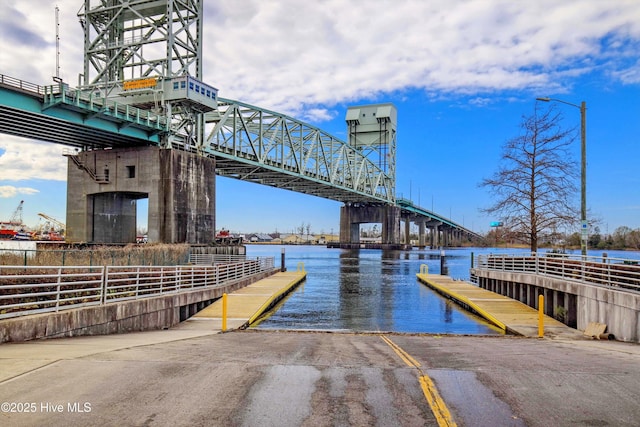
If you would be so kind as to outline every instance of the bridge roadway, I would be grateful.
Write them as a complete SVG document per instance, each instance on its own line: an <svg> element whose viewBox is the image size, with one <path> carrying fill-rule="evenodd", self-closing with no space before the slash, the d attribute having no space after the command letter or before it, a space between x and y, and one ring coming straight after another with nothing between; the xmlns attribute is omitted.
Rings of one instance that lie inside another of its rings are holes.
<svg viewBox="0 0 640 427"><path fill-rule="evenodd" d="M640 346L628 343L569 339L563 336L548 338L446 336L420 334L300 332L247 330L221 334L217 321L206 315L204 320L192 319L168 330L117 335L68 338L0 344L0 419L3 425L22 426L42 425L57 426L89 425L266 426L386 425L413 426L508 426L595 425L636 426L640 415L640 362ZM264 302L273 296L259 284ZM272 286L275 295L289 286Z"/></svg>

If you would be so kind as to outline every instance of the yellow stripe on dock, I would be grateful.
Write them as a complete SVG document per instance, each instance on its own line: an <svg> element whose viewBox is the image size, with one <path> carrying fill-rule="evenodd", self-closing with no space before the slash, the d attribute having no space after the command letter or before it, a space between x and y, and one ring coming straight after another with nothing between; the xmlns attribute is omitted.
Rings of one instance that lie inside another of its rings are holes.
<svg viewBox="0 0 640 427"><path fill-rule="evenodd" d="M484 318L491 323L507 332L528 337L538 337L538 311L521 302L481 288L467 282L454 280L447 276L422 273L418 273L417 277L420 281L440 293L454 300ZM544 315L544 327L545 335L554 336L563 336L571 338L583 338L581 332L571 328L551 317Z"/></svg>
<svg viewBox="0 0 640 427"><path fill-rule="evenodd" d="M291 272L279 272L227 295L227 318L231 329L245 327L253 323L281 299L303 281L306 277L306 271L293 271ZM201 320L212 319L222 321L222 299L219 299L193 316L193 320Z"/></svg>

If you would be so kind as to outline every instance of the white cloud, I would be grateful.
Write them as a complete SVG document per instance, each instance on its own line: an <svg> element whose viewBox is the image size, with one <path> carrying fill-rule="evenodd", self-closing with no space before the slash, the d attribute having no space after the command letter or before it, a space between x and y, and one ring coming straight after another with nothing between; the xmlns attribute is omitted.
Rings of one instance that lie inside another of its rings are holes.
<svg viewBox="0 0 640 427"><path fill-rule="evenodd" d="M48 180L66 181L67 159L62 156L62 146L55 144L31 141L21 138L5 135L0 135L0 181L13 181L26 180L36 178Z"/></svg>
<svg viewBox="0 0 640 427"><path fill-rule="evenodd" d="M615 78L626 84L636 84L640 83L640 59L631 67L627 69L623 69L612 73Z"/></svg>
<svg viewBox="0 0 640 427"><path fill-rule="evenodd" d="M39 193L39 190L28 187L3 186L2 186L0 186L0 198L9 198L14 197L19 194L31 195L34 194Z"/></svg>
<svg viewBox="0 0 640 427"><path fill-rule="evenodd" d="M589 73L597 67L608 69L611 76L627 83L638 82L633 70L640 41L640 2L629 0L596 1L592 0L543 0L526 2L507 0L373 0L366 2L339 0L304 2L297 0L243 1L240 8L236 0L219 0L204 3L204 79L219 88L221 96L240 100L285 113L323 119L331 117L330 113L317 115L317 110L357 99L382 98L384 94L408 88L419 88L429 92L465 94L517 89L561 91L571 75ZM46 0L21 0L11 4L1 20L3 73L46 85L55 70L54 2ZM76 14L82 3L77 0L59 0L62 76L74 86L83 67L82 31ZM629 54L635 61L619 64Z"/></svg>
<svg viewBox="0 0 640 427"><path fill-rule="evenodd" d="M205 73L221 90L221 95L292 114L321 104L329 105L365 97L378 98L387 93L411 87L432 91L463 94L518 89L560 91L570 75L591 73L596 66L617 67L611 51L603 52L601 38L638 37L640 25L640 3L629 1L556 1L517 2L502 0L455 1L379 0L358 3L335 0L302 3L294 0L263 2L245 2L242 14L236 11L237 3L231 0L219 1L205 23L205 53ZM619 52L632 47L613 43L608 47Z"/></svg>
<svg viewBox="0 0 640 427"><path fill-rule="evenodd" d="M12 186L0 186L0 197L3 198L8 198L16 196L18 192L16 187Z"/></svg>
<svg viewBox="0 0 640 427"><path fill-rule="evenodd" d="M553 0L523 1L501 0L372 0L368 1L330 0L307 2L296 0L233 0L217 0L204 3L204 80L220 89L220 96L235 99L314 122L335 118L334 106L358 100L386 101L389 95L416 88L425 91L431 100L472 94L472 102L482 104L499 92L564 93L576 77L600 71L624 84L637 84L640 80L637 69L640 40L640 1L630 0ZM83 37L77 14L82 2L78 0L19 0L10 4L0 18L0 61L2 73L40 84L48 84L55 70L55 39L54 10L56 3L60 8L61 73L73 87L83 69ZM8 150L0 158L0 179L27 179L35 176L45 179L65 180L65 162L57 145L33 144L1 135L0 146Z"/></svg>

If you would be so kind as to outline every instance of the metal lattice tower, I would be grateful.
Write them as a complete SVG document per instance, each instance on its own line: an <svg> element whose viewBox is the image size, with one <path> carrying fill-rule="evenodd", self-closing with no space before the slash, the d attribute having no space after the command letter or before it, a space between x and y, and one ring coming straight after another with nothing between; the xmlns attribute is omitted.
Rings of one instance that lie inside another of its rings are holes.
<svg viewBox="0 0 640 427"><path fill-rule="evenodd" d="M78 14L84 33L84 72L80 79L80 86L84 89L107 99L117 98L119 102L164 112L171 123L171 133L166 137L165 145L170 146L177 144L200 147L202 143L202 113L216 109L217 89L202 83L202 0L132 0L85 0Z"/></svg>
<svg viewBox="0 0 640 427"><path fill-rule="evenodd" d="M202 4L200 0L169 0L165 1L145 0L132 1L120 0L85 0L84 5L78 13L84 32L84 84L101 87L115 85L124 80L147 77L156 77L163 78L190 75L198 79L202 78L201 50L202 46Z"/></svg>
<svg viewBox="0 0 640 427"><path fill-rule="evenodd" d="M395 194L397 122L397 110L393 104L387 103L349 107L346 116L346 120L348 131L348 143L376 165L386 176L390 177L394 187L390 190Z"/></svg>

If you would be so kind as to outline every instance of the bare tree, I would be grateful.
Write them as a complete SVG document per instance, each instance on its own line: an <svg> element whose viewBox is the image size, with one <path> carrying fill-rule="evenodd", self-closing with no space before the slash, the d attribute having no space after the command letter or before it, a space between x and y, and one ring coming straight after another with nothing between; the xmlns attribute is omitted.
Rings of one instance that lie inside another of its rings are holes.
<svg viewBox="0 0 640 427"><path fill-rule="evenodd" d="M531 252L536 252L538 248L538 237L543 233L557 229L575 222L578 217L576 198L577 194L576 182L578 177L577 162L573 160L569 149L577 134L575 129L562 129L561 124L563 117L553 106L544 110L537 103L532 116L523 116L521 124L522 134L505 142L499 169L491 178L485 178L480 185L489 189L494 199L494 204L481 211L494 215L498 215L506 228L530 243Z"/></svg>

